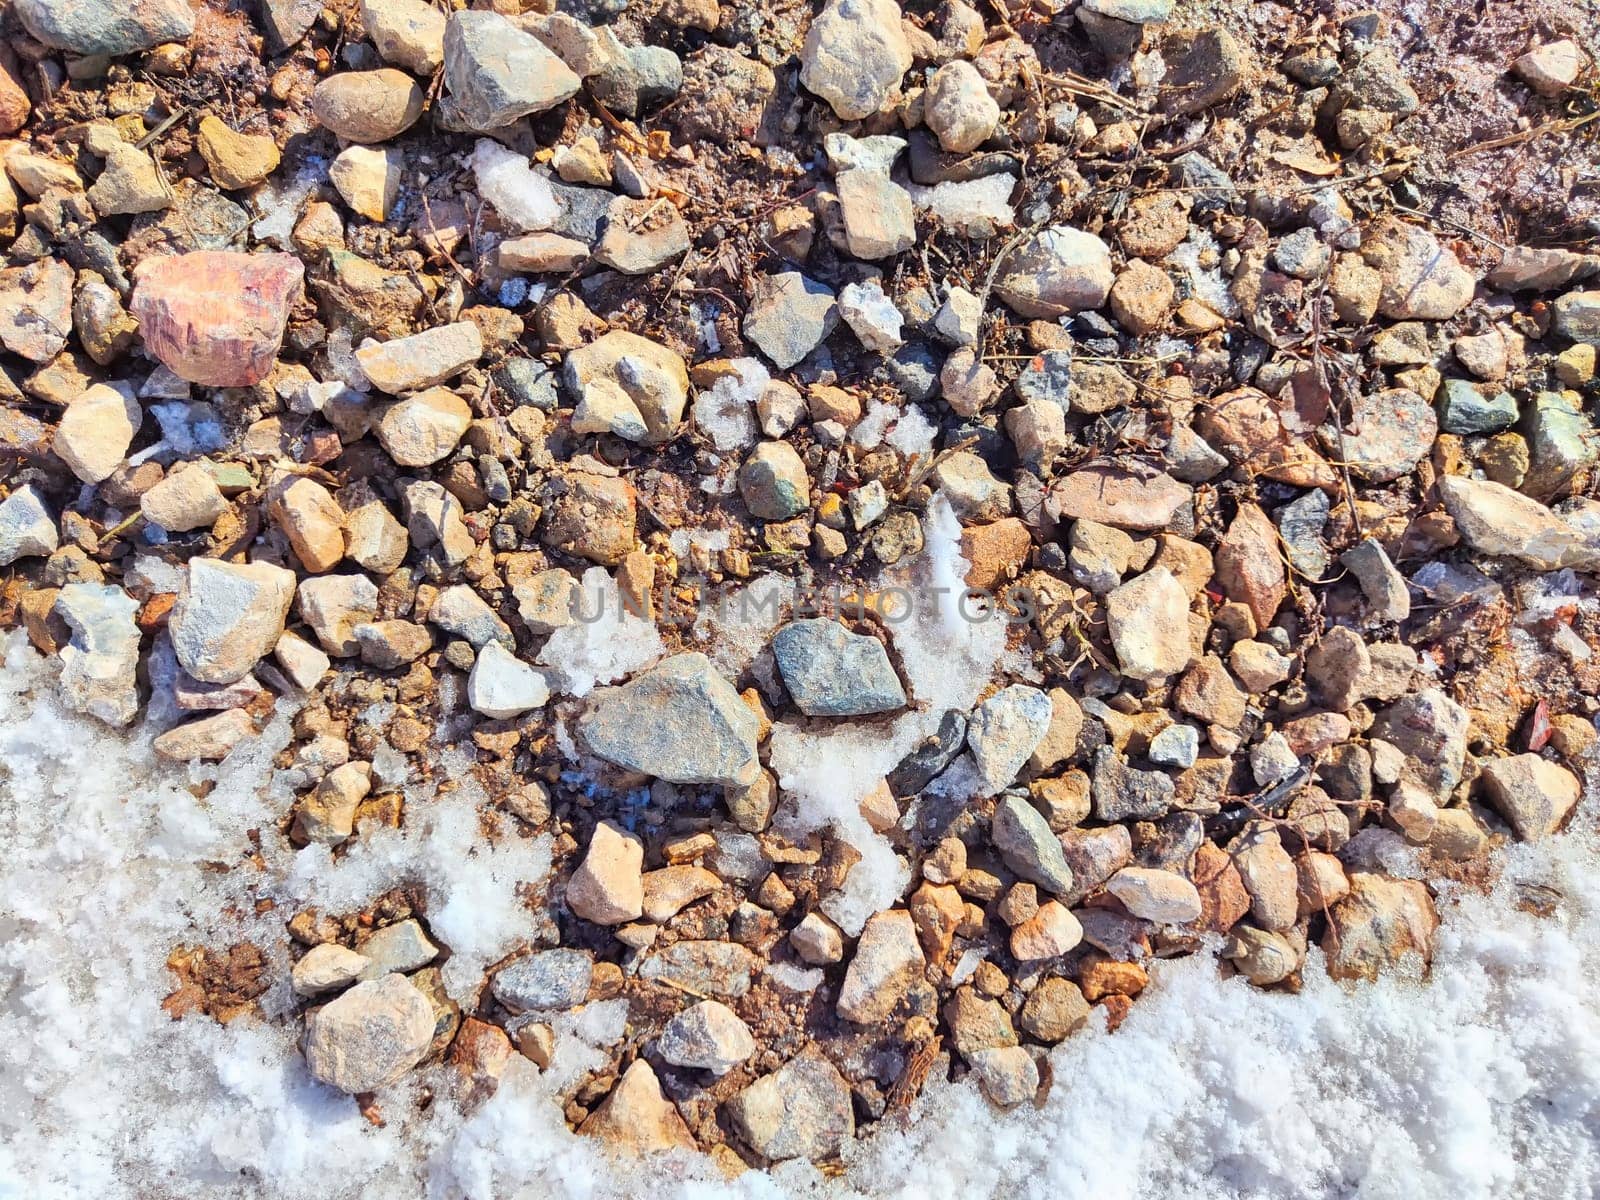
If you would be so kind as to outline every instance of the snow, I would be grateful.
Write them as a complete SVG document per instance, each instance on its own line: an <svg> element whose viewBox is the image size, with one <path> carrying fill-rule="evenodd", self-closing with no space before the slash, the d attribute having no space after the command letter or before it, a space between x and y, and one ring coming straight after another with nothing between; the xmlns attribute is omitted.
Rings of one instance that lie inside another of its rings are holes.
<svg viewBox="0 0 1600 1200"><path fill-rule="evenodd" d="M536 661L554 671L557 692L584 697L598 684L611 684L657 660L666 651L653 622L635 613L624 602L620 589L605 568L592 567L582 576L576 609L579 619L572 624L553 631Z"/></svg>
<svg viewBox="0 0 1600 1200"><path fill-rule="evenodd" d="M527 158L489 139L479 139L470 158L480 195L489 202L504 221L519 231L536 231L550 228L560 217L560 206L547 178L532 169Z"/></svg>
<svg viewBox="0 0 1600 1200"><path fill-rule="evenodd" d="M153 758L147 725L119 737L56 706L48 665L13 636L0 677L0 839L7 858L0 884L0 1198L15 1200L203 1195L211 1198L501 1200L522 1197L595 1200L651 1194L665 1200L1054 1197L1433 1200L1592 1196L1600 1180L1600 850L1591 806L1580 809L1573 833L1506 852L1493 894L1447 893L1432 977L1388 976L1375 985L1337 986L1323 975L1315 949L1301 994L1264 993L1219 975L1208 955L1153 963L1151 985L1114 1036L1095 1023L1052 1053L1054 1086L1043 1106L997 1115L968 1082L933 1082L903 1125L884 1126L830 1179L802 1163L726 1179L706 1160L685 1154L630 1165L564 1128L555 1091L618 1034L624 1014L610 1003L564 1017L551 1075L515 1057L498 1094L468 1115L458 1112L446 1068L428 1067L378 1097L383 1126L363 1120L354 1101L311 1081L295 1049L282 930L301 893L331 904L362 893L404 863L420 874L434 930L475 973L535 915L512 897L544 869L539 839L483 836L472 794L408 792L409 833L377 836L337 869L288 849L274 829L291 798L272 778L271 760L288 739L288 713L279 713L258 744L220 766L192 772L217 784L202 801L187 789L191 774ZM224 946L253 939L272 959L264 1018L170 1020L158 1006L173 984L163 962L176 944ZM948 530L933 529L929 580L955 571ZM956 636L940 617L906 645ZM1555 909L1542 919L1518 905L1532 895ZM439 777L466 780L461 764L446 764Z"/></svg>
<svg viewBox="0 0 1600 1200"><path fill-rule="evenodd" d="M692 408L695 425L724 453L744 449L756 441L758 434L755 405L771 379L761 362L753 358L732 359L733 373L719 378L711 387L698 395Z"/></svg>

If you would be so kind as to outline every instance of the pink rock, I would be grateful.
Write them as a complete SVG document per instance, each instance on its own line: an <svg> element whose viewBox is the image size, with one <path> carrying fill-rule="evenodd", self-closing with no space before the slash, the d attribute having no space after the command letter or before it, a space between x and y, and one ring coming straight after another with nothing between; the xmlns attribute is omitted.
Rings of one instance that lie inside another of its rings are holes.
<svg viewBox="0 0 1600 1200"><path fill-rule="evenodd" d="M136 290L131 304L147 350L182 379L205 386L237 387L254 385L268 374L280 348L291 307L300 294L305 269L297 257L279 253L252 255L237 252L205 251L145 260L136 270Z"/></svg>

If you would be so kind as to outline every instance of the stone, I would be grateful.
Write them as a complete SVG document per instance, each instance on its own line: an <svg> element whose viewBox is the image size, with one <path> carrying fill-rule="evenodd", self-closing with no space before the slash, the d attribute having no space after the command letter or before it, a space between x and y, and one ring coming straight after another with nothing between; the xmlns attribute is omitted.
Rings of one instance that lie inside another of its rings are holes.
<svg viewBox="0 0 1600 1200"><path fill-rule="evenodd" d="M1106 597L1106 617L1111 640L1123 673L1136 679L1155 680L1182 673L1194 658L1189 628L1189 596L1167 568L1157 566L1111 591Z"/></svg>
<svg viewBox="0 0 1600 1200"><path fill-rule="evenodd" d="M362 652L362 643L355 632L358 627L376 620L378 604L377 586L363 574L322 575L302 580L297 593L298 610L301 617L313 631L323 649L334 657L350 657Z"/></svg>
<svg viewBox="0 0 1600 1200"><path fill-rule="evenodd" d="M968 721L967 742L984 794L994 794L1012 782L1048 732L1052 717L1052 705L1049 697L1039 689L1024 685L1012 685L997 692L974 710Z"/></svg>
<svg viewBox="0 0 1600 1200"><path fill-rule="evenodd" d="M1017 1024L1028 1035L1044 1043L1055 1044L1086 1026L1090 1015L1090 1006L1075 982L1057 977L1049 977L1040 982L1029 995L1018 1014Z"/></svg>
<svg viewBox="0 0 1600 1200"><path fill-rule="evenodd" d="M194 12L185 0L134 0L130 3L115 3L110 0L16 0L11 10L31 36L47 46L85 56L119 56L153 48L164 43L188 41L195 29Z"/></svg>
<svg viewBox="0 0 1600 1200"><path fill-rule="evenodd" d="M1199 918L1202 911L1200 896L1193 883L1176 872L1150 868L1125 866L1112 876L1106 885L1108 891L1117 898L1132 915L1159 924L1185 924Z"/></svg>
<svg viewBox="0 0 1600 1200"><path fill-rule="evenodd" d="M662 1093L659 1081L649 1064L642 1058L633 1061L610 1094L578 1127L582 1135L602 1138L634 1156L695 1147L694 1139L677 1108Z"/></svg>
<svg viewBox="0 0 1600 1200"><path fill-rule="evenodd" d="M622 686L595 690L578 728L592 751L608 761L673 783L742 786L752 783L760 772L757 750L758 718L703 654L690 651L673 656Z"/></svg>
<svg viewBox="0 0 1600 1200"><path fill-rule="evenodd" d="M820 344L835 329L839 318L834 292L794 270L758 278L742 325L743 333L780 369L792 368ZM886 4L891 0L875 0ZM853 4L857 0L842 0Z"/></svg>
<svg viewBox="0 0 1600 1200"><path fill-rule="evenodd" d="M1074 876L1063 854L1062 847L1043 816L1025 800L1013 795L1005 795L996 805L991 824L991 838L1008 867L1020 877L1058 896L1068 895L1073 892Z"/></svg>
<svg viewBox="0 0 1600 1200"><path fill-rule="evenodd" d="M688 225L675 206L654 200L616 197L607 210L604 231L594 251L594 258L599 263L630 275L648 274L683 256L690 249L691 237Z"/></svg>
<svg viewBox="0 0 1600 1200"><path fill-rule="evenodd" d="M576 917L602 925L619 925L639 918L643 913L642 844L635 838L607 822L598 822L583 861L573 873L567 884L567 902Z"/></svg>
<svg viewBox="0 0 1600 1200"><path fill-rule="evenodd" d="M967 1059L985 1096L1000 1108L1012 1108L1034 1099L1039 1089L1040 1079L1038 1068L1031 1055L1021 1046L991 1048L976 1052Z"/></svg>
<svg viewBox="0 0 1600 1200"><path fill-rule="evenodd" d="M444 589L439 592L427 614L427 619L446 632L463 639L476 649L497 642L507 649L514 647L515 640L510 629L489 604L471 586L458 584Z"/></svg>
<svg viewBox="0 0 1600 1200"><path fill-rule="evenodd" d="M1283 981L1299 967L1302 953L1287 936L1239 924L1231 930L1222 952L1251 983L1259 987L1266 987Z"/></svg>
<svg viewBox="0 0 1600 1200"><path fill-rule="evenodd" d="M1071 471L1051 486L1048 505L1062 520L1089 520L1120 528L1140 531L1166 529L1171 525L1176 514L1192 501L1193 491L1166 474L1142 469L1130 469L1098 464Z"/></svg>
<svg viewBox="0 0 1600 1200"><path fill-rule="evenodd" d="M939 139L942 148L947 152L964 153L974 150L993 135L1000 118L1000 110L978 69L965 59L957 59L940 66L928 83L923 95L924 121Z"/></svg>
<svg viewBox="0 0 1600 1200"><path fill-rule="evenodd" d="M1051 900L1041 905L1033 916L1014 925L1010 931L1009 946L1012 956L1020 962L1037 962L1058 957L1077 947L1083 939L1083 929L1078 920L1064 904Z"/></svg>
<svg viewBox="0 0 1600 1200"><path fill-rule="evenodd" d="M243 678L276 645L295 594L295 573L265 562L239 564L208 558L190 559L187 574L170 614L169 629L178 661L193 677L206 683L227 684Z"/></svg>
<svg viewBox="0 0 1600 1200"><path fill-rule="evenodd" d="M494 719L511 719L544 705L550 697L550 689L544 674L517 658L497 641L490 641L480 650L468 679L467 694L469 706L481 715Z"/></svg>
<svg viewBox="0 0 1600 1200"><path fill-rule="evenodd" d="M1132 819L1152 819L1165 815L1173 803L1175 788L1172 778L1160 771L1147 771L1130 768L1111 746L1102 746L1096 753L1091 791L1094 816L1101 821L1116 822Z"/></svg>
<svg viewBox="0 0 1600 1200"><path fill-rule="evenodd" d="M941 339L954 346L973 346L977 341L983 318L982 306L978 296L960 286L953 286L949 290L944 301L934 319L934 329Z"/></svg>
<svg viewBox="0 0 1600 1200"><path fill-rule="evenodd" d="M1164 110L1175 115L1191 114L1220 103L1237 94L1243 86L1248 67L1245 51L1225 28L1176 31L1163 40L1162 53L1168 67L1161 84Z"/></svg>
<svg viewBox="0 0 1600 1200"><path fill-rule="evenodd" d="M708 1071L715 1076L722 1076L753 1055L757 1047L749 1028L731 1009L716 1000L706 1000L690 1006L669 1020L656 1040L656 1049L663 1059L673 1065Z"/></svg>
<svg viewBox="0 0 1600 1200"><path fill-rule="evenodd" d="M685 864L679 864L648 872L643 877L643 915L652 922L665 923L690 903L717 892L723 884L716 874L701 867Z"/></svg>
<svg viewBox="0 0 1600 1200"><path fill-rule="evenodd" d="M494 973L490 982L490 990L497 1001L514 1014L570 1009L584 1003L589 994L593 972L593 961L586 952L567 947L536 952L515 960Z"/></svg>
<svg viewBox="0 0 1600 1200"><path fill-rule="evenodd" d="M1342 555L1340 560L1357 578L1368 603L1370 616L1376 620L1403 621L1409 617L1411 605L1407 583L1376 540L1370 538Z"/></svg>
<svg viewBox="0 0 1600 1200"><path fill-rule="evenodd" d="M300 293L305 269L295 256L275 253L250 255L228 251L199 251L177 255L145 258L133 271L136 283L130 310L137 319L146 349L179 377L191 383L212 387L249 387L264 379L275 363L291 309Z"/></svg>
<svg viewBox="0 0 1600 1200"><path fill-rule="evenodd" d="M365 956L337 943L329 942L314 946L294 964L291 970L291 986L297 996L310 997L341 989L356 981L369 962Z"/></svg>
<svg viewBox="0 0 1600 1200"><path fill-rule="evenodd" d="M1199 732L1194 726L1182 723L1177 723L1167 727L1151 739L1147 755L1152 762L1158 765L1186 769L1193 766L1199 754Z"/></svg>
<svg viewBox="0 0 1600 1200"><path fill-rule="evenodd" d="M867 920L840 989L836 1007L840 1018L862 1025L876 1025L887 1020L913 985L922 981L925 961L911 915L902 909L877 913Z"/></svg>
<svg viewBox="0 0 1600 1200"><path fill-rule="evenodd" d="M945 1003L943 1014L949 1030L949 1043L968 1061L976 1053L993 1048L1017 1045L1017 1038L1007 1010L995 1001L981 997L970 987L961 987Z"/></svg>
<svg viewBox="0 0 1600 1200"><path fill-rule="evenodd" d="M576 94L582 82L578 76L540 41L495 11L464 11L450 14L443 39L444 79L448 97L443 113L449 123L477 132L502 128L525 116L545 111Z"/></svg>
<svg viewBox="0 0 1600 1200"><path fill-rule="evenodd" d="M427 997L402 975L392 975L358 984L308 1016L305 1049L308 1068L317 1079L349 1094L367 1093L392 1084L422 1060L432 1042L435 1029L435 1012Z"/></svg>
<svg viewBox="0 0 1600 1200"><path fill-rule="evenodd" d="M123 356L132 345L138 332L138 324L123 306L119 294L97 275L85 273L80 279L72 311L74 327L86 353L100 366L110 366Z"/></svg>
<svg viewBox="0 0 1600 1200"><path fill-rule="evenodd" d="M1166 325L1176 298L1176 286L1166 271L1136 258L1117 276L1108 296L1113 314L1120 325L1135 337L1144 337L1157 331Z"/></svg>
<svg viewBox="0 0 1600 1200"><path fill-rule="evenodd" d="M1448 248L1444 247L1430 231L1390 217L1382 217L1364 232L1361 252L1369 266L1378 271L1382 281L1379 305L1381 315L1396 320L1447 320L1471 303L1476 281Z"/></svg>
<svg viewBox="0 0 1600 1200"><path fill-rule="evenodd" d="M1573 85L1590 61L1579 45L1570 39L1564 38L1535 46L1514 61L1511 70L1541 96L1557 97Z"/></svg>
<svg viewBox="0 0 1600 1200"><path fill-rule="evenodd" d="M446 16L423 0L361 0L362 23L382 58L424 77L431 77L443 63Z"/></svg>
<svg viewBox="0 0 1600 1200"><path fill-rule="evenodd" d="M1489 286L1507 291L1535 290L1543 292L1563 289L1591 268L1590 260L1583 255L1564 249L1551 247L1512 246L1507 248L1500 262L1488 275Z"/></svg>
<svg viewBox="0 0 1600 1200"><path fill-rule="evenodd" d="M1425 966L1431 959L1439 920L1426 886L1417 880L1397 880L1361 871L1350 874L1350 893L1331 907L1322 943L1330 975L1337 979L1376 979L1381 970L1396 966L1408 955L1418 955Z"/></svg>
<svg viewBox="0 0 1600 1200"><path fill-rule="evenodd" d="M582 400L593 388L607 387L622 394L633 406L644 423L645 433L637 439L654 444L668 442L682 419L688 395L688 371L681 356L661 344L623 330L610 331L586 346L567 353L561 376L568 391Z"/></svg>
<svg viewBox="0 0 1600 1200"><path fill-rule="evenodd" d="M373 498L345 515L346 556L364 568L380 576L389 575L401 565L409 548L408 532L382 501Z"/></svg>
<svg viewBox="0 0 1600 1200"><path fill-rule="evenodd" d="M1580 780L1568 770L1532 752L1493 760L1484 764L1481 775L1483 790L1490 803L1506 820L1521 841L1537 840L1555 833L1577 805L1581 792Z"/></svg>
<svg viewBox="0 0 1600 1200"><path fill-rule="evenodd" d="M296 557L306 570L315 574L332 570L345 555L344 512L330 492L310 477L285 474L270 484L267 493L267 514L283 533Z"/></svg>
<svg viewBox="0 0 1600 1200"><path fill-rule="evenodd" d="M724 1109L732 1129L756 1154L773 1161L801 1158L817 1160L836 1156L856 1134L850 1089L836 1067L813 1046L792 1059L777 1071L761 1077L726 1102Z"/></svg>
<svg viewBox="0 0 1600 1200"><path fill-rule="evenodd" d="M370 793L372 784L370 764L347 762L328 772L311 792L301 799L293 828L296 835L307 842L329 846L340 845L352 835L358 806Z"/></svg>
<svg viewBox="0 0 1600 1200"><path fill-rule="evenodd" d="M1389 482L1411 473L1428 453L1438 433L1438 418L1433 406L1415 392L1404 387L1357 395L1350 403L1351 419L1346 423L1341 444L1331 425L1325 426L1319 436L1324 448L1334 455L1342 453L1356 477L1375 482Z"/></svg>
<svg viewBox="0 0 1600 1200"><path fill-rule="evenodd" d="M62 667L60 685L70 707L112 726L126 726L136 717L139 705L137 670L139 663L140 632L135 620L140 604L116 585L76 582L64 585L56 597L52 612L66 623L71 635L59 652Z"/></svg>
<svg viewBox="0 0 1600 1200"><path fill-rule="evenodd" d="M563 553L576 555L607 566L619 566L636 545L637 499L635 491L626 480L582 471L571 471L561 476L552 489L553 493L547 508L543 537L545 545Z"/></svg>
<svg viewBox="0 0 1600 1200"><path fill-rule="evenodd" d="M285 632L279 639L274 648L274 656L279 666L294 685L304 691L310 691L324 678L331 667L331 659L326 653L292 632Z"/></svg>
<svg viewBox="0 0 1600 1200"><path fill-rule="evenodd" d="M328 167L328 177L347 206L357 215L374 222L385 221L398 200L405 163L404 152L394 148L384 148L355 144L344 149Z"/></svg>
<svg viewBox="0 0 1600 1200"><path fill-rule="evenodd" d="M97 213L103 216L143 214L168 208L173 203L172 191L150 155L126 143L117 143L109 149L101 175L87 191L87 197Z"/></svg>
<svg viewBox="0 0 1600 1200"><path fill-rule="evenodd" d="M380 444L399 467L423 467L438 462L452 452L471 424L472 412L467 403L454 393L442 388L432 388L387 406L377 421L375 432Z"/></svg>
<svg viewBox="0 0 1600 1200"><path fill-rule="evenodd" d="M880 281L870 280L863 283L848 284L838 295L839 311L844 320L865 348L881 353L891 353L903 344L901 314L885 294Z"/></svg>
<svg viewBox="0 0 1600 1200"><path fill-rule="evenodd" d="M34 262L0 269L0 346L34 363L47 363L62 351L72 330L73 270L65 263L49 257Z"/></svg>
<svg viewBox="0 0 1600 1200"><path fill-rule="evenodd" d="M913 62L913 54L902 27L901 10L893 0L832 0L812 20L801 51L801 83L809 91L825 100L841 120L857 120L875 115L886 106Z"/></svg>
<svg viewBox="0 0 1600 1200"><path fill-rule="evenodd" d="M1258 628L1264 629L1270 626L1287 593L1287 574L1278 545L1277 531L1263 511L1256 504L1245 502L1239 505L1236 515L1217 547L1214 556L1217 581L1229 597L1244 604L1250 609Z"/></svg>
<svg viewBox="0 0 1600 1200"><path fill-rule="evenodd" d="M868 635L850 633L840 622L825 617L791 622L778 632L772 643L773 654L786 687L798 708L808 716L838 717L867 715L901 709L906 703L906 694L881 641Z"/></svg>
<svg viewBox="0 0 1600 1200"><path fill-rule="evenodd" d="M382 670L393 670L412 663L432 649L432 637L424 626L405 621L390 620L386 621L365 621L353 626L352 633L362 662Z"/></svg>
<svg viewBox="0 0 1600 1200"><path fill-rule="evenodd" d="M42 495L34 485L26 484L12 491L0 504L0 566L8 566L21 558L49 556L58 548L59 540L55 522Z"/></svg>
<svg viewBox="0 0 1600 1200"><path fill-rule="evenodd" d="M211 527L228 509L228 504L210 471L201 464L181 464L139 497L139 507L147 522L169 532L184 532ZM335 525L338 554L343 552L343 537Z"/></svg>
<svg viewBox="0 0 1600 1200"><path fill-rule="evenodd" d="M1041 399L1030 401L1007 411L1004 418L1005 427L1022 461L1035 467L1046 468L1068 447L1064 406Z"/></svg>
<svg viewBox="0 0 1600 1200"><path fill-rule="evenodd" d="M496 252L499 265L505 272L564 273L578 269L590 258L589 244L581 240L552 233L534 233L502 241Z"/></svg>
<svg viewBox="0 0 1600 1200"><path fill-rule="evenodd" d="M1438 402L1439 428L1445 433L1468 435L1490 433L1505 429L1516 423L1519 415L1518 405L1510 394L1502 391L1491 395L1464 379L1445 379Z"/></svg>
<svg viewBox="0 0 1600 1200"><path fill-rule="evenodd" d="M207 114L200 122L196 144L215 184L226 190L238 190L253 187L267 179L278 165L281 157L276 144L270 136L245 134L234 130L215 116Z"/></svg>
<svg viewBox="0 0 1600 1200"><path fill-rule="evenodd" d="M368 342L356 350L355 357L368 381L382 392L398 396L430 388L443 383L478 361L484 353L484 343L478 326L473 321L460 321L385 342Z"/></svg>
<svg viewBox="0 0 1600 1200"><path fill-rule="evenodd" d="M360 976L361 980L376 979L392 972L409 973L421 969L434 961L440 953L439 947L430 940L417 920L407 919L378 929L359 943L359 951L370 960Z"/></svg>
<svg viewBox="0 0 1600 1200"><path fill-rule="evenodd" d="M1474 480L1461 476L1445 476L1438 481L1439 493L1460 534L1472 549L1483 555L1516 558L1542 571L1564 568L1592 569L1597 554L1574 529L1537 501L1496 482Z"/></svg>
<svg viewBox="0 0 1600 1200"><path fill-rule="evenodd" d="M269 36L269 44L275 52L292 48L303 40L321 15L320 0L261 0L258 13Z"/></svg>
<svg viewBox="0 0 1600 1200"><path fill-rule="evenodd" d="M1109 248L1095 235L1067 226L1052 226L1034 235L1007 258L995 285L996 294L1023 317L1052 319L1099 307L1106 302L1114 281Z"/></svg>
<svg viewBox="0 0 1600 1200"><path fill-rule="evenodd" d="M1269 931L1281 932L1292 928L1298 919L1298 874L1292 859L1283 847L1278 831L1263 822L1252 822L1228 845L1228 852L1251 900L1251 915L1256 924Z"/></svg>
<svg viewBox="0 0 1600 1200"><path fill-rule="evenodd" d="M339 72L324 79L316 86L311 99L311 108L320 123L343 140L362 144L379 143L392 139L416 123L424 108L424 95L415 80L405 72L389 68L375 70Z"/></svg>
<svg viewBox="0 0 1600 1200"><path fill-rule="evenodd" d="M143 410L127 385L95 384L68 403L59 421L51 448L81 482L98 484L110 477L124 461L132 441L142 426Z"/></svg>
<svg viewBox="0 0 1600 1200"><path fill-rule="evenodd" d="M1002 386L995 371L980 359L974 348L964 348L956 351L947 358L940 374L940 386L947 404L960 416L973 417L1002 393Z"/></svg>
<svg viewBox="0 0 1600 1200"><path fill-rule="evenodd" d="M787 442L769 441L760 443L740 467L738 481L740 493L752 516L762 521L784 521L799 515L809 507L809 483L804 464L796 450Z"/></svg>

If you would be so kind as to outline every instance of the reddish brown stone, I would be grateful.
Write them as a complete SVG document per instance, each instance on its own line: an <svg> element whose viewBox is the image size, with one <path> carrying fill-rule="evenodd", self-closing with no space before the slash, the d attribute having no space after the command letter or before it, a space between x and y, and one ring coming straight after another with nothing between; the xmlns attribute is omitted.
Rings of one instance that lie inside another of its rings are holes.
<svg viewBox="0 0 1600 1200"><path fill-rule="evenodd" d="M961 536L961 553L971 564L965 580L969 587L985 591L994 591L1010 580L1025 562L1032 543L1027 527L1018 518L1007 518L988 524L963 529Z"/></svg>
<svg viewBox="0 0 1600 1200"><path fill-rule="evenodd" d="M292 304L300 294L305 269L298 258L291 255L205 251L145 260L137 269L132 308L148 351L184 380L205 386L226 387L252 386L267 376L279 351Z"/></svg>
<svg viewBox="0 0 1600 1200"><path fill-rule="evenodd" d="M1202 908L1201 916L1189 926L1197 932L1226 933L1249 912L1250 900L1242 879L1228 854L1211 842L1203 842L1196 853L1191 877L1200 896Z"/></svg>
<svg viewBox="0 0 1600 1200"><path fill-rule="evenodd" d="M1216 578L1229 598L1249 606L1259 628L1270 626L1286 594L1287 584L1284 563L1279 548L1276 529L1263 511L1254 504L1243 502L1215 553Z"/></svg>

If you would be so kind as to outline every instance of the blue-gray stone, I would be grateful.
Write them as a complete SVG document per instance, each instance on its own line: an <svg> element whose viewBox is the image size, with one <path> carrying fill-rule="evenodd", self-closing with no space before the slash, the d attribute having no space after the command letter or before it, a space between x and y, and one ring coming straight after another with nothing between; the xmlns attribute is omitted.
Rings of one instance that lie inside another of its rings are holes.
<svg viewBox="0 0 1600 1200"><path fill-rule="evenodd" d="M492 994L503 1005L515 1013L532 1011L568 1009L584 1002L590 987L593 965L589 955L576 949L562 948L535 953L514 962L496 973L491 983Z"/></svg>
<svg viewBox="0 0 1600 1200"><path fill-rule="evenodd" d="M1460 435L1471 435L1495 432L1508 428L1518 420L1518 407L1513 397L1504 391L1490 397L1469 381L1461 379L1446 379L1443 385L1438 403L1440 428L1443 432Z"/></svg>
<svg viewBox="0 0 1600 1200"><path fill-rule="evenodd" d="M890 711L905 706L906 694L881 642L871 636L852 634L836 621L823 617L790 622L773 639L773 652L784 683L798 707L808 716L860 716Z"/></svg>
<svg viewBox="0 0 1600 1200"><path fill-rule="evenodd" d="M1023 367L1014 385L1018 396L1025 403L1044 401L1054 404L1064 410L1068 410L1071 378L1072 354L1068 349L1045 350L1036 355Z"/></svg>

